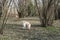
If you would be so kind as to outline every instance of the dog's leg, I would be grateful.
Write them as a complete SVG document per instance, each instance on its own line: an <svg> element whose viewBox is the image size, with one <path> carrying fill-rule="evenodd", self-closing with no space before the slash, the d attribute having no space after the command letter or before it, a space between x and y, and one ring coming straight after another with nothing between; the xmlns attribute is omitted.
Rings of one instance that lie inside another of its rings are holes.
<svg viewBox="0 0 60 40"><path fill-rule="evenodd" d="M24 22L23 24L23 29L25 29L26 28L26 24Z"/></svg>
<svg viewBox="0 0 60 40"><path fill-rule="evenodd" d="M28 29L32 28L31 27L31 24L28 24Z"/></svg>

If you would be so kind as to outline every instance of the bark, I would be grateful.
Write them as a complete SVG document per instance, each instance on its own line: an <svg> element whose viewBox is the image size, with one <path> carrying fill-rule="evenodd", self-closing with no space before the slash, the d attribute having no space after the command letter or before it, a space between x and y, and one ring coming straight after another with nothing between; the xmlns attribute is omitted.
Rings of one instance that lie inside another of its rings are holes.
<svg viewBox="0 0 60 40"><path fill-rule="evenodd" d="M54 18L54 2L55 4L54 0L43 0L43 4L42 13L41 11L40 13L41 9L39 9L37 5L38 5L37 2L37 0L35 0L36 5L38 10L40 21L42 26L45 27L52 25Z"/></svg>
<svg viewBox="0 0 60 40"><path fill-rule="evenodd" d="M8 18L6 18L7 17L7 11L5 7L6 7L6 5L4 5L5 4L5 0L3 0L4 2L2 3L2 12L4 16L4 18L3 18L3 22L0 29L0 34L3 34L3 31L5 27L5 25ZM9 3L8 8L10 6L11 0L10 0L10 3ZM4 14L5 14L5 15Z"/></svg>

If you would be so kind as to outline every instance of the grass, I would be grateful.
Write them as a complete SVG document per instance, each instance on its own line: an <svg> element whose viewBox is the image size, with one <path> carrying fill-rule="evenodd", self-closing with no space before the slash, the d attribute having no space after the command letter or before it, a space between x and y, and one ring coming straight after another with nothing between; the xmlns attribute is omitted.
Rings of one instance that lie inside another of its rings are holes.
<svg viewBox="0 0 60 40"><path fill-rule="evenodd" d="M56 32L60 32L60 31L56 29L56 27L51 26L49 27L44 28L49 31Z"/></svg>
<svg viewBox="0 0 60 40"><path fill-rule="evenodd" d="M27 18L25 18L23 19L22 17L20 20L15 21L15 19L9 19L9 20L12 20L10 22L16 22L16 24L7 24L5 26L6 29L4 29L4 32L5 34L2 35L2 36L0 35L0 40L23 40L24 39L24 40L28 40L30 37L32 40L35 40L34 38L37 38L36 40L38 40L39 37L40 40L42 40L42 39L45 40L44 38L46 38L48 40L48 39L51 40L51 37L50 37L51 35L54 36L54 39L58 39L58 38L55 38L56 37L56 35L60 35L59 33L60 33L59 29L56 29L56 27L53 26L49 26L49 27L41 27L37 25L38 24L40 25L40 21L39 21L39 18L34 18L34 19L33 18L31 19L31 18L29 18L27 19ZM33 24L35 25L32 28L28 33L27 30L22 30L22 29L20 29L20 24L17 24L18 22L20 22L21 20L26 20L32 23ZM1 27L1 24L0 24L0 27ZM25 39L27 37L27 39ZM34 28L36 28L34 29ZM31 36L29 37L29 36ZM50 36L48 37L48 36ZM9 22L9 21L8 22ZM56 24L57 25L57 24ZM48 35L49 34L49 35ZM60 39L59 40L60 40Z"/></svg>
<svg viewBox="0 0 60 40"><path fill-rule="evenodd" d="M8 40L8 36L5 36L1 35L3 36L0 35L1 36L0 39L1 40Z"/></svg>
<svg viewBox="0 0 60 40"><path fill-rule="evenodd" d="M47 40L51 35L55 37L54 35L56 35L57 34L57 32L60 32L55 27L52 26L52 27L47 27L45 28L45 27L39 27L37 26L36 27L35 26L31 28L37 28L37 29L31 29L29 33L26 30L24 31L25 30L17 29L20 28L20 25L16 25L16 24L14 24L12 25L12 24L7 24L5 27L7 27L7 29L4 30L5 34L1 36L0 36L0 40L19 40L22 39L23 40L23 39L26 40L25 37L27 37L27 40L29 39L28 36L30 36L30 39L32 37L32 39L36 40L34 38L36 37L37 39L38 40L39 37L42 40L43 39L43 37L47 37ZM47 31L45 31L46 29ZM23 34L25 35L23 36ZM48 33L45 33L48 32ZM8 33L6 34L6 33ZM27 35L27 34L29 34ZM50 34L48 35L48 34ZM16 38L18 38L16 39ZM44 31L45 31L45 32ZM56 33L55 32L56 32ZM55 34L54 34L55 33ZM40 35L40 36L39 36ZM49 36L49 37L48 36ZM45 40L45 39L44 40Z"/></svg>

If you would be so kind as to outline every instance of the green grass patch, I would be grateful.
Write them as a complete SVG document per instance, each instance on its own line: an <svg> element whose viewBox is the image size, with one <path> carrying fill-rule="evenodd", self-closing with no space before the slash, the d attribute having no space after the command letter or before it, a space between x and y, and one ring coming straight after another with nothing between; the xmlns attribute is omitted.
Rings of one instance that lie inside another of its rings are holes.
<svg viewBox="0 0 60 40"><path fill-rule="evenodd" d="M2 36L1 38L0 36L0 40L8 40L9 37L7 36Z"/></svg>
<svg viewBox="0 0 60 40"><path fill-rule="evenodd" d="M46 27L46 30L54 32L58 32L60 31L55 28L55 27L51 26L53 27Z"/></svg>

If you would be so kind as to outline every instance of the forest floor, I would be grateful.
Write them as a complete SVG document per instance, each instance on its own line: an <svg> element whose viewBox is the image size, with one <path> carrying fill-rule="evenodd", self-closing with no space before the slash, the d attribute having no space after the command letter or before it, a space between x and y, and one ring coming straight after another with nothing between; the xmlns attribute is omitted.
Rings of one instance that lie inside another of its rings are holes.
<svg viewBox="0 0 60 40"><path fill-rule="evenodd" d="M22 19L18 20L9 19L9 22L7 19L7 22L4 27L5 27L4 30L3 35L0 35L0 40L60 40L60 20L56 20L53 25L55 26L49 27L40 27L39 24L40 23L38 18L33 18L35 19L31 18L32 19L29 18L25 19L27 18L24 19L20 18ZM22 29L22 26L20 25L20 21L23 20L29 21L32 25L32 26L30 30L26 29ZM29 20L27 20L27 19L28 19ZM37 20L36 21L36 19L37 19ZM1 27L1 26L0 25L0 27Z"/></svg>

